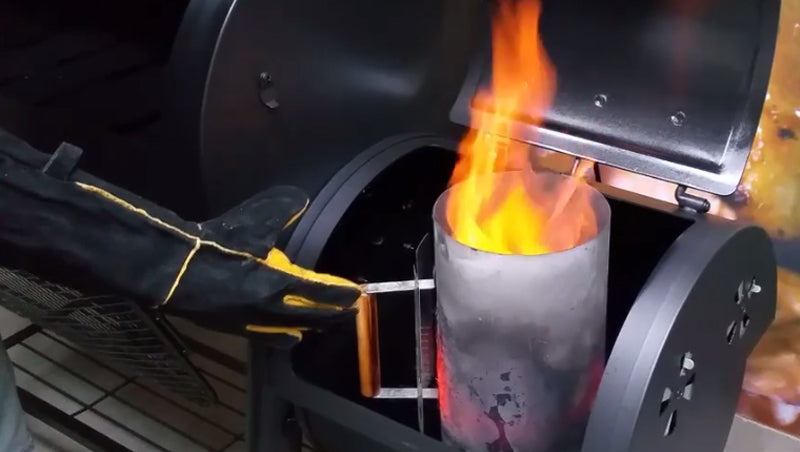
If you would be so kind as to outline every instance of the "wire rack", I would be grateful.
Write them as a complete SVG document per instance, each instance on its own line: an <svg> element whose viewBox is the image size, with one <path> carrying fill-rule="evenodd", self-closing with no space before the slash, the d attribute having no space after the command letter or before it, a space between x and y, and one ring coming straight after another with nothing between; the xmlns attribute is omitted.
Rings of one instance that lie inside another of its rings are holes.
<svg viewBox="0 0 800 452"><path fill-rule="evenodd" d="M213 389L187 358L185 348L181 346L171 326L162 317L145 312L135 303L127 299L113 296L87 296L79 291L43 279L23 270L0 267L0 305L20 316L24 317L43 328L51 331L133 376L154 380L169 390L204 407L216 403L217 397Z"/></svg>

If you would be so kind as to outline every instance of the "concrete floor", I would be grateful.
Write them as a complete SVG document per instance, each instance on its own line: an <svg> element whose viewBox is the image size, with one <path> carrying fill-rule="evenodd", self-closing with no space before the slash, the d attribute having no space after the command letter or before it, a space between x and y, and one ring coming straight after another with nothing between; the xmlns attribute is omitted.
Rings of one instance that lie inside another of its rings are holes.
<svg viewBox="0 0 800 452"><path fill-rule="evenodd" d="M10 348L8 353L15 365L17 385L132 450L145 452L246 451L243 439L245 424L246 380L243 374L204 356L193 355L192 360L220 397L220 404L207 408L200 407L149 382L134 379L98 361L50 333L43 331ZM800 441L737 416L725 452L800 452ZM187 322L175 320L175 325L188 337L210 347L233 360L244 361L246 348L242 338L210 332ZM29 416L27 422L39 452L81 452L89 450L42 422ZM0 307L0 335L8 337L31 323Z"/></svg>
<svg viewBox="0 0 800 452"><path fill-rule="evenodd" d="M15 366L17 385L130 449L137 451L231 451L244 450L245 376L203 356L192 356L192 361L218 394L221 403L208 408L201 407L163 389L154 383L133 378L105 365L48 332L42 331L7 350ZM39 421L29 418L29 426L40 451L81 451L86 449ZM6 338L30 324L26 321L0 307L0 333ZM218 341L229 355L243 355L244 344L237 342L236 337ZM189 334L202 335L202 330L190 328ZM211 342L207 336L203 342Z"/></svg>

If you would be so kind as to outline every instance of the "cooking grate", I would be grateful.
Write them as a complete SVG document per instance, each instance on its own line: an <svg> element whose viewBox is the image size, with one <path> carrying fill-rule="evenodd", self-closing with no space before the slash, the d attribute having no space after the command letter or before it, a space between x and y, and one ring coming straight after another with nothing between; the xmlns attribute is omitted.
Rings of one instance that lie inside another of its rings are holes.
<svg viewBox="0 0 800 452"><path fill-rule="evenodd" d="M185 349L180 345L172 328L166 320L158 316L151 316L130 300L113 296L87 296L77 290L47 281L25 271L0 266L0 305L13 312L95 354L133 376L152 379L173 392L202 406L209 406L217 400L216 393L185 356Z"/></svg>

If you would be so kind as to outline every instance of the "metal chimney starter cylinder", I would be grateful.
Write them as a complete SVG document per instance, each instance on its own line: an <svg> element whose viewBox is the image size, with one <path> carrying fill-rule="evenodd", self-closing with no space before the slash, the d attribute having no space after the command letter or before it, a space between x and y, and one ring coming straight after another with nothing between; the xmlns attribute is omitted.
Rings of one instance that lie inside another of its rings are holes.
<svg viewBox="0 0 800 452"><path fill-rule="evenodd" d="M446 219L447 199L453 188L443 193L434 205L435 253L435 274L437 293L438 348L437 367L440 409L444 441L467 452L530 452L579 450L596 389L602 374L604 360L610 212L609 204L598 191L586 184L579 184L578 190L587 190L597 223L597 235L571 249L540 255L511 255L486 252L463 245L452 237ZM550 183L561 184L568 180L566 176L550 174L541 177L557 178Z"/></svg>

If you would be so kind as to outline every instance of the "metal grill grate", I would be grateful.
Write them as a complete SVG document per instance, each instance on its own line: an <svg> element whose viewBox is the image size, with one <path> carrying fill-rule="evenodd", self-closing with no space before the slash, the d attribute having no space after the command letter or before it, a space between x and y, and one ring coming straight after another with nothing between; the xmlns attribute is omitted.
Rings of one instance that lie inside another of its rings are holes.
<svg viewBox="0 0 800 452"><path fill-rule="evenodd" d="M0 305L13 312L89 351L134 376L155 380L168 389L202 406L208 406L216 401L216 395L208 383L188 360L169 324L163 319L151 316L130 300L113 296L86 296L77 290L47 281L25 271L0 267Z"/></svg>

